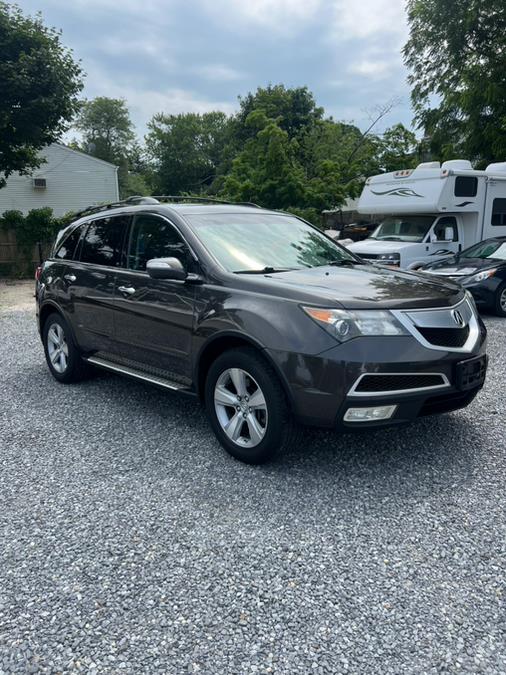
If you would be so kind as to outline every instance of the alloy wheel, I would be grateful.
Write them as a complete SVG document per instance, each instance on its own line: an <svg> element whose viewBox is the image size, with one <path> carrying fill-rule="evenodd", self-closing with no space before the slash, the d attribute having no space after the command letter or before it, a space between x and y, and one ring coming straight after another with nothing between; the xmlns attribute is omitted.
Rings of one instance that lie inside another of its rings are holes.
<svg viewBox="0 0 506 675"><path fill-rule="evenodd" d="M268 420L267 406L264 394L255 379L245 370L238 368L231 368L224 371L219 377L216 383L214 393L214 402L217 418L223 430L230 440L240 446L251 448L259 444L265 436Z"/></svg>
<svg viewBox="0 0 506 675"><path fill-rule="evenodd" d="M53 368L58 374L63 374L67 368L69 352L63 328L57 323L53 323L49 328L47 335L47 346L49 358Z"/></svg>
<svg viewBox="0 0 506 675"><path fill-rule="evenodd" d="M502 292L499 299L499 302L501 310L506 313L506 287Z"/></svg>

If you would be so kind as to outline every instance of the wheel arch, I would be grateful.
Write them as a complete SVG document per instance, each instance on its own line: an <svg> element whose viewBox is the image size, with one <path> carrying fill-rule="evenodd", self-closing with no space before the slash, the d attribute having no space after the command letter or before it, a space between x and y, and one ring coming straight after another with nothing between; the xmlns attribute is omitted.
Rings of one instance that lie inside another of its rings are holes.
<svg viewBox="0 0 506 675"><path fill-rule="evenodd" d="M42 340L44 325L47 319L51 314L55 313L61 316L67 325L73 340L77 345L74 331L72 326L65 313L56 303L51 300L47 300L39 309L39 331Z"/></svg>
<svg viewBox="0 0 506 675"><path fill-rule="evenodd" d="M277 365L269 355L264 346L254 339L239 332L230 331L218 334L214 336L203 345L197 357L195 368L194 379L197 395L202 402L204 397L205 383L206 377L210 367L214 360L223 353L231 349L243 347L251 347L258 351L275 372L278 377L286 397L289 408L293 411L293 399L287 381Z"/></svg>

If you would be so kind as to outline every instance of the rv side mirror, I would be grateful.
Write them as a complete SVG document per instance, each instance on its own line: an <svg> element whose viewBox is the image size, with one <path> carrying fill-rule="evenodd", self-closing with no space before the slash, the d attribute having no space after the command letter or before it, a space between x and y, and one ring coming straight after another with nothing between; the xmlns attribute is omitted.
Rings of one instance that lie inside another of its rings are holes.
<svg viewBox="0 0 506 675"><path fill-rule="evenodd" d="M452 227L445 227L445 241L451 242L454 238L454 231Z"/></svg>
<svg viewBox="0 0 506 675"><path fill-rule="evenodd" d="M151 278L160 279L185 280L187 276L187 273L179 259L172 257L160 258L152 259L147 261L146 270Z"/></svg>

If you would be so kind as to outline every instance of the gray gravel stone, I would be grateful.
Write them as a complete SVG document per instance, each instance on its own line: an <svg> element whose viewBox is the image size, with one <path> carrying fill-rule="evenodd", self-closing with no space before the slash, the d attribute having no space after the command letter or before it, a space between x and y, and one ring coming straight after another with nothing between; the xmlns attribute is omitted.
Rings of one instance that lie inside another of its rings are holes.
<svg viewBox="0 0 506 675"><path fill-rule="evenodd" d="M506 673L506 492L506 321L487 316L491 365L486 387L469 408L450 415L422 420L404 429L343 436L317 430L305 432L303 442L273 464L259 468L238 464L219 448L197 403L110 375L102 375L79 385L61 386L48 375L32 314L25 312L0 313L0 650L0 673L55 672L120 673Z"/></svg>

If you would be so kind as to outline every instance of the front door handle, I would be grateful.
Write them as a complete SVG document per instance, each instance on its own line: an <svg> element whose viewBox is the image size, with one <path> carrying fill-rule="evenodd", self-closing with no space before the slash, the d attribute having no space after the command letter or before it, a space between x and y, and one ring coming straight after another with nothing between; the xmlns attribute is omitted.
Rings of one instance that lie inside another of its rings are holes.
<svg viewBox="0 0 506 675"><path fill-rule="evenodd" d="M72 283L76 281L76 276L73 274L65 274L64 277L64 279Z"/></svg>
<svg viewBox="0 0 506 675"><path fill-rule="evenodd" d="M134 287L119 286L118 289L121 293L125 294L130 295L134 294L136 290Z"/></svg>

